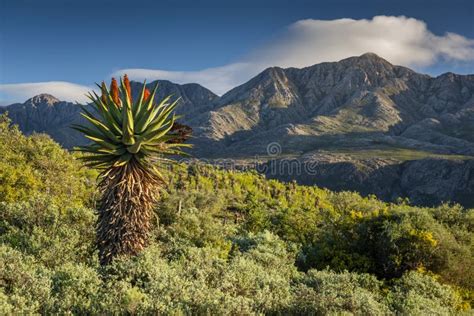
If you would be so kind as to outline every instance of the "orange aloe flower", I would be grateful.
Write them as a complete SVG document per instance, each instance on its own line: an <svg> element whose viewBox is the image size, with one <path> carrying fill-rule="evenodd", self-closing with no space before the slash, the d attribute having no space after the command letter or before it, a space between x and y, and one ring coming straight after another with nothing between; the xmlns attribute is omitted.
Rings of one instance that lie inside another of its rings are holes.
<svg viewBox="0 0 474 316"><path fill-rule="evenodd" d="M151 93L150 92L146 87L144 94L144 98L143 99L144 101L147 100Z"/></svg>
<svg viewBox="0 0 474 316"><path fill-rule="evenodd" d="M110 89L111 96L116 105L119 107L121 106L121 103L119 95L119 90L117 82L115 78L112 78Z"/></svg>
<svg viewBox="0 0 474 316"><path fill-rule="evenodd" d="M104 81L103 81L101 85L101 99L104 104L107 104L107 96L106 98L107 92L106 85Z"/></svg>
<svg viewBox="0 0 474 316"><path fill-rule="evenodd" d="M123 80L124 80L124 84L126 88L129 97L129 101L131 105L133 101L132 100L132 94L131 89L130 82L127 75L125 73Z"/></svg>

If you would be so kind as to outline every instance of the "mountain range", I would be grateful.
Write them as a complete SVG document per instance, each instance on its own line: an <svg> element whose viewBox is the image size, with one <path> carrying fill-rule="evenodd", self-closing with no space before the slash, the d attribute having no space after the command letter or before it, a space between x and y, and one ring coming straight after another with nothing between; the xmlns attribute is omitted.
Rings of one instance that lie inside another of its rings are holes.
<svg viewBox="0 0 474 316"><path fill-rule="evenodd" d="M461 75L446 73L436 77L418 73L408 68L394 65L373 53L329 63L323 63L301 69L272 67L267 69L252 79L220 96L197 84L177 84L159 79L158 100L170 94L181 99L176 112L182 115L182 122L191 126L195 132L192 141L195 145L192 154L197 158L215 161L224 158L233 158L241 168L255 162L265 167L267 176L285 180L296 180L302 183L320 185L336 190L356 190L366 194L375 194L388 201L407 196L413 203L428 205L449 201L459 202L468 206L474 206L474 90L474 75ZM68 126L81 121L80 107L75 104L58 100L51 95L41 94L22 103L0 108L0 112L8 111L11 118L26 133L45 132L68 149L86 141ZM270 167L282 164L286 160L294 160L301 164L315 166L310 174L306 167L299 171ZM132 82L132 90L136 92L142 87L142 83Z"/></svg>

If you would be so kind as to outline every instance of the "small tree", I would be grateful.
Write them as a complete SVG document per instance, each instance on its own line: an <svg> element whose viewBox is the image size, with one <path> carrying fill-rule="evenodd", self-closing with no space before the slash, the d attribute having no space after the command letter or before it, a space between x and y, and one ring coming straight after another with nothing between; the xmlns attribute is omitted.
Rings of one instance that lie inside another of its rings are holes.
<svg viewBox="0 0 474 316"><path fill-rule="evenodd" d="M109 91L104 82L100 87L103 94L99 97L94 91L88 95L92 102L93 111L88 111L84 106L82 114L89 123L85 125L76 125L72 127L83 133L93 143L76 149L86 154L81 158L87 166L101 169L98 187L101 194L97 227L97 243L101 265L109 264L116 256L124 255L128 256L137 255L147 244L153 207L158 197L159 190L164 184L163 176L157 168L170 161L166 156L184 154L180 149L191 146L181 143L189 136L183 137L182 129L177 129L175 125L176 117L173 113L178 101L170 102L171 96L166 97L158 105L154 102L158 84L150 95L144 82L140 95L133 99L129 80L125 74L120 88L113 77Z"/></svg>

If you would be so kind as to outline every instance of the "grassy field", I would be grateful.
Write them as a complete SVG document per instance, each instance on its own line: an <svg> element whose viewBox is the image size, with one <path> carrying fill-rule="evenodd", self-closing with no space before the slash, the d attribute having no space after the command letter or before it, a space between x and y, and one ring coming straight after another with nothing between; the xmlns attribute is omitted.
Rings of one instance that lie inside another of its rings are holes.
<svg viewBox="0 0 474 316"><path fill-rule="evenodd" d="M474 157L466 155L445 154L435 153L427 151L403 148L384 146L385 147L373 148L336 148L328 149L326 148L320 152L323 153L338 154L348 156L354 159L367 159L376 158L391 159L399 161L406 161L423 159L428 158L434 158L456 160L461 160L474 159Z"/></svg>
<svg viewBox="0 0 474 316"><path fill-rule="evenodd" d="M304 153L288 153L284 152L275 156L267 155L259 155L253 156L243 155L238 157L228 158L223 158L223 159L237 162L248 163L249 161L262 163L274 159L297 159L303 155L301 154L321 154L334 155L351 160L364 160L376 158L383 159L389 159L400 162L418 160L428 158L455 160L465 160L474 159L474 156L453 154L444 154L428 151L405 148L386 146L381 146L364 148L356 147L336 147L324 146L322 148ZM215 161L220 159L211 159Z"/></svg>

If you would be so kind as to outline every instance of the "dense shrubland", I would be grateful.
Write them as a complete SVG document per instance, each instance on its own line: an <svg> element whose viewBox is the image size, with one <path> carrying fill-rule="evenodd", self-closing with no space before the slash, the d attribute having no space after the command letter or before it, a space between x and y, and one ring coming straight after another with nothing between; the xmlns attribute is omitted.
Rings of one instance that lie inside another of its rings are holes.
<svg viewBox="0 0 474 316"><path fill-rule="evenodd" d="M371 197L365 198L350 192L335 193L322 189L270 181L253 172L231 172L198 165L176 165L167 172L168 184L156 209L152 242L142 254L135 258L117 260L109 266L100 267L94 243L95 207L95 172L81 167L73 155L65 151L44 135L24 136L2 116L0 126L0 314L38 313L109 314L193 313L202 314L331 314L350 313L367 315L396 314L453 314L469 312L472 301L474 279L473 238L474 212L455 205L444 205L437 208L411 207L408 203L388 204Z"/></svg>

